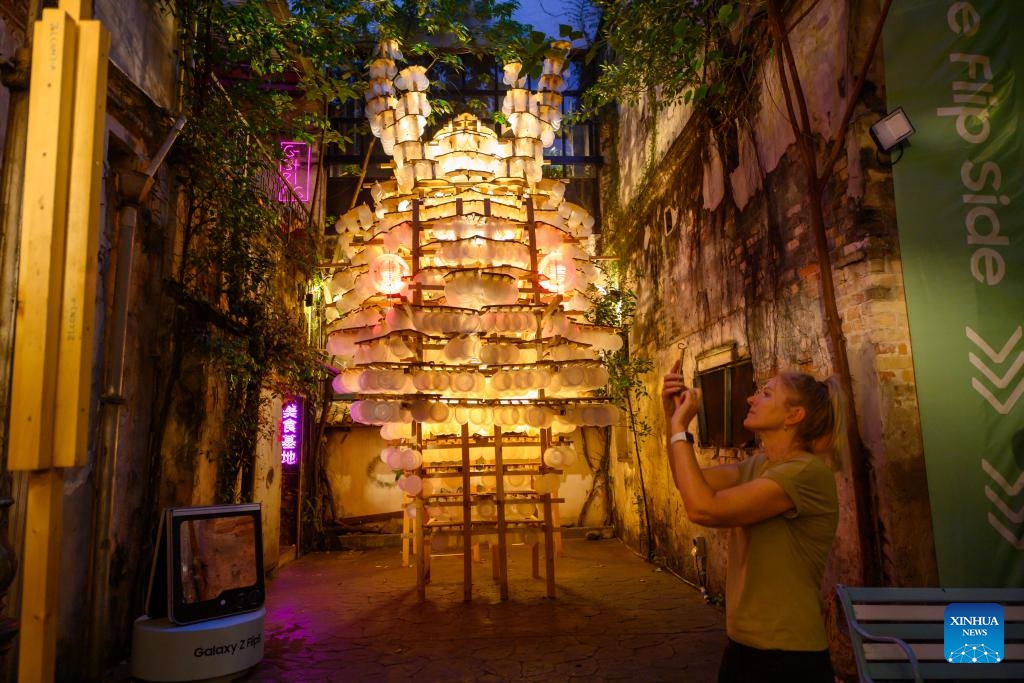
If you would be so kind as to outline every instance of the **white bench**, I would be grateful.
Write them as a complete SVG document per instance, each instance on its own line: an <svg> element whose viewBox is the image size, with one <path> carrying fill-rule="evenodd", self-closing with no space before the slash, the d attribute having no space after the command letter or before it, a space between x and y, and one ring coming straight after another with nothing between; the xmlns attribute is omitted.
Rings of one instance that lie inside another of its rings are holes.
<svg viewBox="0 0 1024 683"><path fill-rule="evenodd" d="M885 680L1005 680L1024 681L1024 588L930 588L854 587L837 584L836 590L848 624L860 680L864 683ZM944 610L950 603L999 603L1004 609L1004 646L1003 661L990 664L961 664L948 662L944 650Z"/></svg>

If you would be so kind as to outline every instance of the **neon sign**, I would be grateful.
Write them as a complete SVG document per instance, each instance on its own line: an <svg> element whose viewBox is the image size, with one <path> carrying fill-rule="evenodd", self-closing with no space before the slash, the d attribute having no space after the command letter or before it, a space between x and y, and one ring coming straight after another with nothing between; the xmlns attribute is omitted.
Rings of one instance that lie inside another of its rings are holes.
<svg viewBox="0 0 1024 683"><path fill-rule="evenodd" d="M309 143L298 141L281 141L280 145L283 153L283 158L279 166L279 172L283 182L278 193L278 201L283 203L292 202L305 202L309 201L311 167L311 149Z"/></svg>
<svg viewBox="0 0 1024 683"><path fill-rule="evenodd" d="M298 461L301 442L301 421L299 409L299 399L289 399L282 407L282 414L280 426L281 452L281 461L283 465L295 465Z"/></svg>

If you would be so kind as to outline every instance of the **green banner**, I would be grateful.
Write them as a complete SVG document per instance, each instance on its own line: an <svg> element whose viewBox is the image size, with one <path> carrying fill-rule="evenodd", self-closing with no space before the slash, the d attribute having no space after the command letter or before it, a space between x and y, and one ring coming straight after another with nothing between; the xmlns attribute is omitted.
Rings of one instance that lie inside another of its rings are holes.
<svg viewBox="0 0 1024 683"><path fill-rule="evenodd" d="M1024 586L1024 195L1023 92L1015 80L1024 77L1024 2L1013 0L902 0L894 2L883 33L887 99L891 109L902 106L916 130L903 151L893 153L896 206L940 580L944 586Z"/></svg>

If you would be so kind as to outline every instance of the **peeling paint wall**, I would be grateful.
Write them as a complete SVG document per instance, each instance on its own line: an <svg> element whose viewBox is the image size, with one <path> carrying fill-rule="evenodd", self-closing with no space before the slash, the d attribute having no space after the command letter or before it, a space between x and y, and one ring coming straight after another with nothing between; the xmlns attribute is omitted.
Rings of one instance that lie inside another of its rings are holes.
<svg viewBox="0 0 1024 683"><path fill-rule="evenodd" d="M110 58L113 65L124 72L152 101L161 106L169 108L175 103L176 67L174 20L168 11L154 11L156 4L148 0L95 0L94 15L111 34Z"/></svg>
<svg viewBox="0 0 1024 683"><path fill-rule="evenodd" d="M712 595L724 593L726 533L689 524L671 478L664 446L665 427L659 401L660 377L682 353L684 375L694 378L697 356L724 344L735 344L737 356L751 359L757 382L785 369L800 369L822 377L831 373L833 351L828 347L817 263L808 215L805 171L795 147L774 62L766 61L758 69L759 114L736 125L735 140L704 140L707 146L730 142L739 151L733 166L727 166L716 146L706 153L703 178L689 178L699 188L703 211L687 209L694 188L681 182L680 157L692 130L651 124L644 107L621 111L616 137L603 148L616 150L608 175L620 183L604 190L623 207L603 228L608 235L636 235L630 268L637 276L638 310L630 341L633 352L653 357L657 369L646 379L651 400L642 408L656 432L641 446L639 459L625 438L612 467L616 527L630 545L645 548L644 500L654 545L653 553L693 583L704 583L692 550L696 536L707 540L708 589ZM874 62L825 195L825 210L837 302L850 359L860 432L867 447L875 484L874 508L882 524L885 581L895 585L934 585L937 580L894 204L889 170L878 163L867 129L885 108L880 56ZM836 134L853 74L859 67L879 9L868 2L796 2L788 22L811 119L822 149ZM827 587L838 580L856 581L863 564L849 465L844 462L837 475L841 506L840 530L826 576ZM698 449L698 458L704 466L746 458L739 449ZM670 148L642 179L635 174L649 162L651 140L674 137Z"/></svg>
<svg viewBox="0 0 1024 683"><path fill-rule="evenodd" d="M261 516L263 539L264 569L268 573L278 566L280 558L282 479L281 443L278 437L278 427L282 413L282 402L280 398L264 395L265 407L261 420L272 428L262 434L257 443L254 468L253 502L261 503Z"/></svg>

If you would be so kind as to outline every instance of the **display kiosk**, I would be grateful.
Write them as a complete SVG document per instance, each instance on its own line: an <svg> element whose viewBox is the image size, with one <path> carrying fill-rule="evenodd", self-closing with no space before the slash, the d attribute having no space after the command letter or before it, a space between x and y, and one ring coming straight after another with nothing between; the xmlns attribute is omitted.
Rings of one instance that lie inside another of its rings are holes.
<svg viewBox="0 0 1024 683"><path fill-rule="evenodd" d="M263 657L264 603L265 592L263 568L261 510L258 504L168 508L161 519L148 592L146 614L136 620L133 628L131 674L138 680L155 682L224 680L259 663Z"/></svg>

